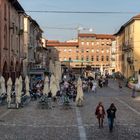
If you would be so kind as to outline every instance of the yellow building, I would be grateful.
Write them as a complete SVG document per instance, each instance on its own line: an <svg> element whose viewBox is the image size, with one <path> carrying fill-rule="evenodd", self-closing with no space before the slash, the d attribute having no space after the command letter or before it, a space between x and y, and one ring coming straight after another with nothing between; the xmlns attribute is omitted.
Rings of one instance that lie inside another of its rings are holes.
<svg viewBox="0 0 140 140"><path fill-rule="evenodd" d="M120 56L119 60L118 60L121 65L121 67L119 68L120 72L122 72L127 79L130 76L135 75L135 76L137 75L140 68L140 15L138 15L133 17L130 20L122 26L119 31L115 34L117 39L117 43L120 51L118 51L118 55L119 53L121 57Z"/></svg>

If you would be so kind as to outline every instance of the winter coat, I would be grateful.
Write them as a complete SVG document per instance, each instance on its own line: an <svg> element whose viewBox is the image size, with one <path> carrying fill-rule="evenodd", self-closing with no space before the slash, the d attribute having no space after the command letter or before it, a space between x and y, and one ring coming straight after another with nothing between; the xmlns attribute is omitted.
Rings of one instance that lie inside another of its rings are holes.
<svg viewBox="0 0 140 140"><path fill-rule="evenodd" d="M96 108L95 114L99 120L99 118L104 118L105 114L105 110L103 106L104 105L98 105ZM100 112L100 108L102 108L102 113Z"/></svg>
<svg viewBox="0 0 140 140"><path fill-rule="evenodd" d="M116 111L117 111L116 107L110 107L107 111L107 117L113 119L116 117Z"/></svg>

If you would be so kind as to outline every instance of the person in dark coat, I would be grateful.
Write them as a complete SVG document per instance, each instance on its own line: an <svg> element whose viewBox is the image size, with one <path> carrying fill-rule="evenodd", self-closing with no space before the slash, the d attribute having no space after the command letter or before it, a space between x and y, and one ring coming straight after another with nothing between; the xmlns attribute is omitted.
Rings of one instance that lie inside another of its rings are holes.
<svg viewBox="0 0 140 140"><path fill-rule="evenodd" d="M96 108L95 114L98 120L99 126L99 128L103 128L103 122L105 114L105 110L103 104L102 106L102 102L99 102L98 106Z"/></svg>
<svg viewBox="0 0 140 140"><path fill-rule="evenodd" d="M116 118L116 112L117 110L113 102L107 110L107 115L109 127L109 131L112 132L113 130L114 119Z"/></svg>
<svg viewBox="0 0 140 140"><path fill-rule="evenodd" d="M135 85L132 89L132 93L131 97L134 98L135 98L135 94L136 92Z"/></svg>

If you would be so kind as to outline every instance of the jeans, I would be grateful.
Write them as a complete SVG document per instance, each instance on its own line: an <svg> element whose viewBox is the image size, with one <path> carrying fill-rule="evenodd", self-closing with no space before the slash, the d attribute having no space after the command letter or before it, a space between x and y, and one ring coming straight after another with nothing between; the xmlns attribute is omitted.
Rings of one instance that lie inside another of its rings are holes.
<svg viewBox="0 0 140 140"><path fill-rule="evenodd" d="M108 118L109 129L111 133L113 129L114 119L114 118Z"/></svg>

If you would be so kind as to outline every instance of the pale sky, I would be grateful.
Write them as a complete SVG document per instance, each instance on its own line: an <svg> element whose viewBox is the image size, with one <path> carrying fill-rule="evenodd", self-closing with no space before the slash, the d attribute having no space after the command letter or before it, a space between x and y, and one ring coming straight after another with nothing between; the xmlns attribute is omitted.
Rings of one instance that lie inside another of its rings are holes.
<svg viewBox="0 0 140 140"><path fill-rule="evenodd" d="M112 34L116 33L122 25L128 21L131 18L136 15L140 13L140 0L19 0L19 1L21 5L24 9L26 11L70 11L91 12L134 12L136 13L122 14L75 14L69 13L71 14L65 13L37 13L27 12L27 14L37 21L40 26L43 30L44 31L44 35L43 36L50 40L56 40L63 41L72 39L77 37L77 30L71 30L67 28L76 28L80 27L85 28L91 28L93 29L93 33ZM66 28L65 30L63 29L54 29L57 28Z"/></svg>

